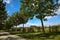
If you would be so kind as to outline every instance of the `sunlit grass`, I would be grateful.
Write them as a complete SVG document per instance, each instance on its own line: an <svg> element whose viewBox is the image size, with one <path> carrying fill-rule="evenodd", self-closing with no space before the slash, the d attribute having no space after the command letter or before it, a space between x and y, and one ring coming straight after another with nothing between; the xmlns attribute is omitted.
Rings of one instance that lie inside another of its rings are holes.
<svg viewBox="0 0 60 40"><path fill-rule="evenodd" d="M52 33L50 33L42 34L42 32L32 33L25 33L15 32L15 34L13 33L15 35L17 35L24 38L34 40L60 40L60 33L59 35L60 32L56 33L58 34Z"/></svg>
<svg viewBox="0 0 60 40"><path fill-rule="evenodd" d="M60 40L60 26L57 30L59 31L55 32L51 31L53 32L49 32L49 28L45 28L45 33L44 35L42 31L40 32L26 32L14 31L10 31L11 34L17 35L24 38L34 40Z"/></svg>

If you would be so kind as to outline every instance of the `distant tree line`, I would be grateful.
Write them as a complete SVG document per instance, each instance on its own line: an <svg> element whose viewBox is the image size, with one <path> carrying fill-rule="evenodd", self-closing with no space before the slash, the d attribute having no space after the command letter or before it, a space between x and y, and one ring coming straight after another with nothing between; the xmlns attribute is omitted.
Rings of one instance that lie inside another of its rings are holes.
<svg viewBox="0 0 60 40"><path fill-rule="evenodd" d="M31 25L30 27L24 27L24 33L33 33L31 32L36 33L38 33L36 32L42 33L42 27L40 26ZM60 32L59 28L60 30L60 26L58 25L54 25L52 26L47 26L43 27L45 28L45 33L55 33ZM19 27L18 29L17 27L17 31L22 32L23 32L23 27ZM12 28L11 31L15 31L16 29L16 28Z"/></svg>

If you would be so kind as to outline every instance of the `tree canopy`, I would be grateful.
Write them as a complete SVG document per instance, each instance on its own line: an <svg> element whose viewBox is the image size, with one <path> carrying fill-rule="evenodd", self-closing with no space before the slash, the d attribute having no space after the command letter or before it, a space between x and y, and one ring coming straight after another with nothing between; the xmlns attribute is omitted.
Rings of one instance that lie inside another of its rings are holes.
<svg viewBox="0 0 60 40"><path fill-rule="evenodd" d="M41 20L42 28L44 32L44 29L43 20L48 20L44 18L47 16L53 16L57 15L55 12L59 7L60 4L58 4L58 0L54 1L56 0L20 0L21 4L24 4L25 5L24 9L25 8L27 12L29 17L32 18L35 16L37 18Z"/></svg>
<svg viewBox="0 0 60 40"><path fill-rule="evenodd" d="M7 4L3 3L3 0L0 0L0 29L3 29L5 22L7 18L7 13L5 9L5 5Z"/></svg>

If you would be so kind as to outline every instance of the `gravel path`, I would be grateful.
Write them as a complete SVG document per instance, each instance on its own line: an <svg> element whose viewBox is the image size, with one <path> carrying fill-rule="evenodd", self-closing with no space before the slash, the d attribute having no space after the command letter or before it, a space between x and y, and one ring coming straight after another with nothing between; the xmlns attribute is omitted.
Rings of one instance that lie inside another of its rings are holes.
<svg viewBox="0 0 60 40"><path fill-rule="evenodd" d="M0 32L0 40L29 40L24 38L14 35L12 35L7 32Z"/></svg>

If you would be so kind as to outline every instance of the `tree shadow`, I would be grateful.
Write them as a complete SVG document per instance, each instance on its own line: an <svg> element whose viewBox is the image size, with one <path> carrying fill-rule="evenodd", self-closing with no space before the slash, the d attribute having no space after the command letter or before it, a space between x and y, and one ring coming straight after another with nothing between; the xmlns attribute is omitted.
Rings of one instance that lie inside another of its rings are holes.
<svg viewBox="0 0 60 40"><path fill-rule="evenodd" d="M18 35L24 38L31 39L35 39L36 37L43 40L46 39L53 39L58 35L60 35L60 32L47 32L49 33L45 33L35 34L37 35L33 34L31 35L29 34L28 36L27 32L25 36L25 34L23 35Z"/></svg>
<svg viewBox="0 0 60 40"><path fill-rule="evenodd" d="M60 35L60 32L50 32L48 33L44 33L36 35L34 36L38 36L40 38L44 38L53 39L58 35Z"/></svg>
<svg viewBox="0 0 60 40"><path fill-rule="evenodd" d="M0 34L0 36L6 36L10 34L8 34Z"/></svg>

